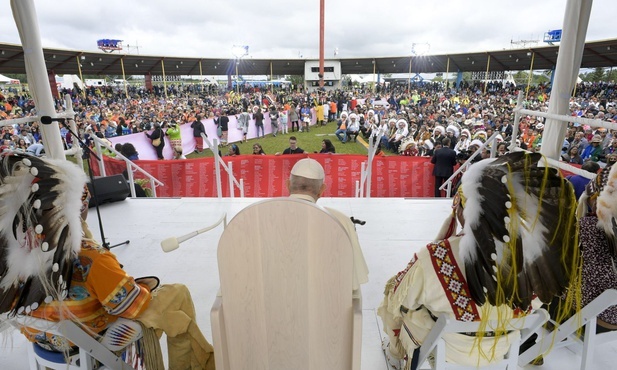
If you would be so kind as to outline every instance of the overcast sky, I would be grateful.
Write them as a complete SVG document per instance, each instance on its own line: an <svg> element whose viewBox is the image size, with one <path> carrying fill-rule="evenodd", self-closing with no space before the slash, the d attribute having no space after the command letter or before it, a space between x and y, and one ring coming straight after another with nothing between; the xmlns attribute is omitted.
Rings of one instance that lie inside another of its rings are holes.
<svg viewBox="0 0 617 370"><path fill-rule="evenodd" d="M96 51L98 38L124 39L125 52L136 54L135 44L139 46L139 54L197 57L213 57L232 58L232 45L249 45L249 58L317 58L319 43L319 0L268 0L264 1L246 0L57 0L35 0L43 47ZM339 58L410 55L413 44L430 44L429 54L438 54L508 49L513 47L511 40L541 40L537 45L543 45L542 38L545 31L562 28L567 0L520 0L516 1L460 0L423 1L383 0L325 1L325 58L332 58L337 48ZM586 39L592 41L617 37L615 0L595 0ZM4 9L0 9L0 41L20 44L20 40L11 12L9 1L2 1Z"/></svg>

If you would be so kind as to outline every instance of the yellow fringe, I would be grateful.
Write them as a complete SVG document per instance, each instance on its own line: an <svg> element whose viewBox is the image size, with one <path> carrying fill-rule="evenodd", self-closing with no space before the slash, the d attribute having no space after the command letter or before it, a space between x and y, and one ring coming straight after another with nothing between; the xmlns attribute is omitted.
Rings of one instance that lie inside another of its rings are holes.
<svg viewBox="0 0 617 370"><path fill-rule="evenodd" d="M152 370L163 369L165 368L161 349L159 339L154 329L147 327L140 323L142 330L143 335L141 340L143 348L143 355L142 362L146 370Z"/></svg>
<svg viewBox="0 0 617 370"><path fill-rule="evenodd" d="M490 305L482 305L481 318L478 335L474 344L481 356L489 360L494 359L498 340L509 331L516 328L507 328L511 317L510 311L506 309L500 309L504 306L511 307L514 301L520 299L518 295L518 282L517 277L523 266L517 266L517 253L516 249L520 220L517 216L517 211L524 219L529 219L525 212L527 208L525 204L519 205L514 188L511 168L508 163L507 185L512 207L507 211L511 222L507 226L510 237L510 241L504 244L504 249L501 263L497 263L497 286L495 298L495 304L497 311L497 328L487 328L491 309ZM578 224L576 216L577 207L573 189L566 184L567 180L561 177L562 184L559 196L559 221L550 239L551 243L555 241L557 237L573 232L575 238L564 238L562 263L570 277L564 300L559 304L556 320L561 322L574 312L580 313L582 297L581 289L582 281L581 271L582 263L578 240ZM543 197L547 184L549 175L548 167L546 167L543 176L537 210L529 227L532 231L539 219ZM484 353L481 346L484 331L493 331L495 335L495 341L489 353ZM525 190L528 194L531 166L531 156L525 156ZM507 259L511 259L512 268L505 277L501 267ZM504 284L512 284L514 294L510 297L506 297L503 287ZM582 319L579 314L579 320L582 324ZM565 207L569 202L570 208Z"/></svg>

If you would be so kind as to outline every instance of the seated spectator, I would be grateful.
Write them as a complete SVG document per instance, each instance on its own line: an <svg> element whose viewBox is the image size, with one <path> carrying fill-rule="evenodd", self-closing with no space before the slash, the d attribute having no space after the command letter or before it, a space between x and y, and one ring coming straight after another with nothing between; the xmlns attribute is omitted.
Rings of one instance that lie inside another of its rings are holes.
<svg viewBox="0 0 617 370"><path fill-rule="evenodd" d="M607 157L613 155L617 155L617 138L612 138L609 145L604 148L601 158L603 162L607 162L606 156Z"/></svg>
<svg viewBox="0 0 617 370"><path fill-rule="evenodd" d="M356 142L357 137L360 131L360 122L358 118L358 114L353 113L349 115L349 122L347 125L346 138L344 142L349 141L353 138L353 141Z"/></svg>
<svg viewBox="0 0 617 370"><path fill-rule="evenodd" d="M133 144L129 143L124 143L121 148L120 153L128 159L132 161L137 160L139 160L139 154Z"/></svg>
<svg viewBox="0 0 617 370"><path fill-rule="evenodd" d="M603 149L600 145L602 143L602 139L599 135L595 135L591 140L589 146L585 148L581 154L581 158L585 161L589 161L598 162L602 153Z"/></svg>
<svg viewBox="0 0 617 370"><path fill-rule="evenodd" d="M561 156L564 161L571 164L577 164L581 165L584 162L582 158L579 154L579 146L570 146L567 153Z"/></svg>
<svg viewBox="0 0 617 370"><path fill-rule="evenodd" d="M582 194L585 190L586 185L590 182L590 179L580 175L572 175L565 178L572 183L574 188L576 199L579 199ZM596 162L591 161L587 161L582 165L581 169L596 175L600 169L600 165Z"/></svg>
<svg viewBox="0 0 617 370"><path fill-rule="evenodd" d="M34 155L38 157L41 156L43 151L44 151L44 147L42 143L35 143L30 145L29 145L26 150L29 153Z"/></svg>
<svg viewBox="0 0 617 370"><path fill-rule="evenodd" d="M16 146L16 149L21 151L24 152L28 150L29 144L22 138L20 138Z"/></svg>
<svg viewBox="0 0 617 370"><path fill-rule="evenodd" d="M589 144L588 140L585 137L583 131L579 131L575 133L574 139L570 144L569 148L576 146L578 147L578 152L581 153Z"/></svg>
<svg viewBox="0 0 617 370"><path fill-rule="evenodd" d="M324 139L322 142L322 147L319 153L335 153L336 151L335 147L329 139Z"/></svg>
<svg viewBox="0 0 617 370"><path fill-rule="evenodd" d="M232 144L228 146L228 156L235 156L240 155L240 151L238 146L236 144Z"/></svg>
<svg viewBox="0 0 617 370"><path fill-rule="evenodd" d="M307 153L305 150L297 146L297 139L294 135L289 138L289 147L285 149L282 153L283 154L285 155L290 154L303 154ZM281 155L281 152L278 152L274 154L277 155Z"/></svg>
<svg viewBox="0 0 617 370"><path fill-rule="evenodd" d="M388 145L390 149L394 152L398 152L399 147L401 143L401 141L409 135L408 125L406 121L402 119L399 119L396 124L397 129L390 137L388 141Z"/></svg>
<svg viewBox="0 0 617 370"><path fill-rule="evenodd" d="M508 153L508 147L506 143L504 142L502 142L498 144L496 150L496 155L498 156L502 156Z"/></svg>
<svg viewBox="0 0 617 370"><path fill-rule="evenodd" d="M350 122L350 120L348 120L348 116L347 112L342 112L340 117L337 121L337 129L335 132L335 134L340 141L344 143L347 141L347 126ZM343 135L341 138L341 134Z"/></svg>
<svg viewBox="0 0 617 370"><path fill-rule="evenodd" d="M254 145L253 143L253 155L264 155L266 154L263 149L261 145L259 143L255 143Z"/></svg>
<svg viewBox="0 0 617 370"><path fill-rule="evenodd" d="M1 139L0 152L1 153L12 149L10 144L10 140Z"/></svg>
<svg viewBox="0 0 617 370"><path fill-rule="evenodd" d="M173 147L173 159L186 159L186 157L183 153L183 149L182 146L179 146L177 145Z"/></svg>

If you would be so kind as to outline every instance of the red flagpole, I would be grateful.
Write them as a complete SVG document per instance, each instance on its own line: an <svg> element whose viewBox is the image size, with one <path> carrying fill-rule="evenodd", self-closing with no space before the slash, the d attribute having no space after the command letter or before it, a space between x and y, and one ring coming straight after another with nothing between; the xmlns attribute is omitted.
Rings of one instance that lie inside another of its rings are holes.
<svg viewBox="0 0 617 370"><path fill-rule="evenodd" d="M325 0L320 0L320 34L319 57L319 86L322 87L324 86L324 41L325 19Z"/></svg>

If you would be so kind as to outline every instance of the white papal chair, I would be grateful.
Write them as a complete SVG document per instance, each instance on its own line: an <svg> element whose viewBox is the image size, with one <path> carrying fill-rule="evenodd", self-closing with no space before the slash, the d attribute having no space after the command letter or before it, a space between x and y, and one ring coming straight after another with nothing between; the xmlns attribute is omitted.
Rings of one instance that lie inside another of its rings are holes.
<svg viewBox="0 0 617 370"><path fill-rule="evenodd" d="M469 370L478 369L478 366L465 366L448 362L446 360L446 345L442 335L450 333L475 333L479 332L480 322L468 322L458 321L448 317L445 315L441 315L425 339L420 349L419 362L420 368L424 368L428 364L432 369L443 370ZM504 359L487 366L484 366L480 369L500 369L517 370L519 350L520 345L545 324L549 318L548 311L541 309L529 315L516 319L510 320L506 325L506 330L510 331L514 331L516 335L509 338L515 338L509 342L509 349ZM490 331L499 326L497 321L489 321L484 330Z"/></svg>
<svg viewBox="0 0 617 370"><path fill-rule="evenodd" d="M218 370L313 370L360 369L361 334L362 316L360 295L352 296L353 255L351 242L342 225L324 209L310 202L286 197L258 202L244 209L233 218L221 236L218 248L218 261L220 280L220 292L211 310L211 318L216 365Z"/></svg>

